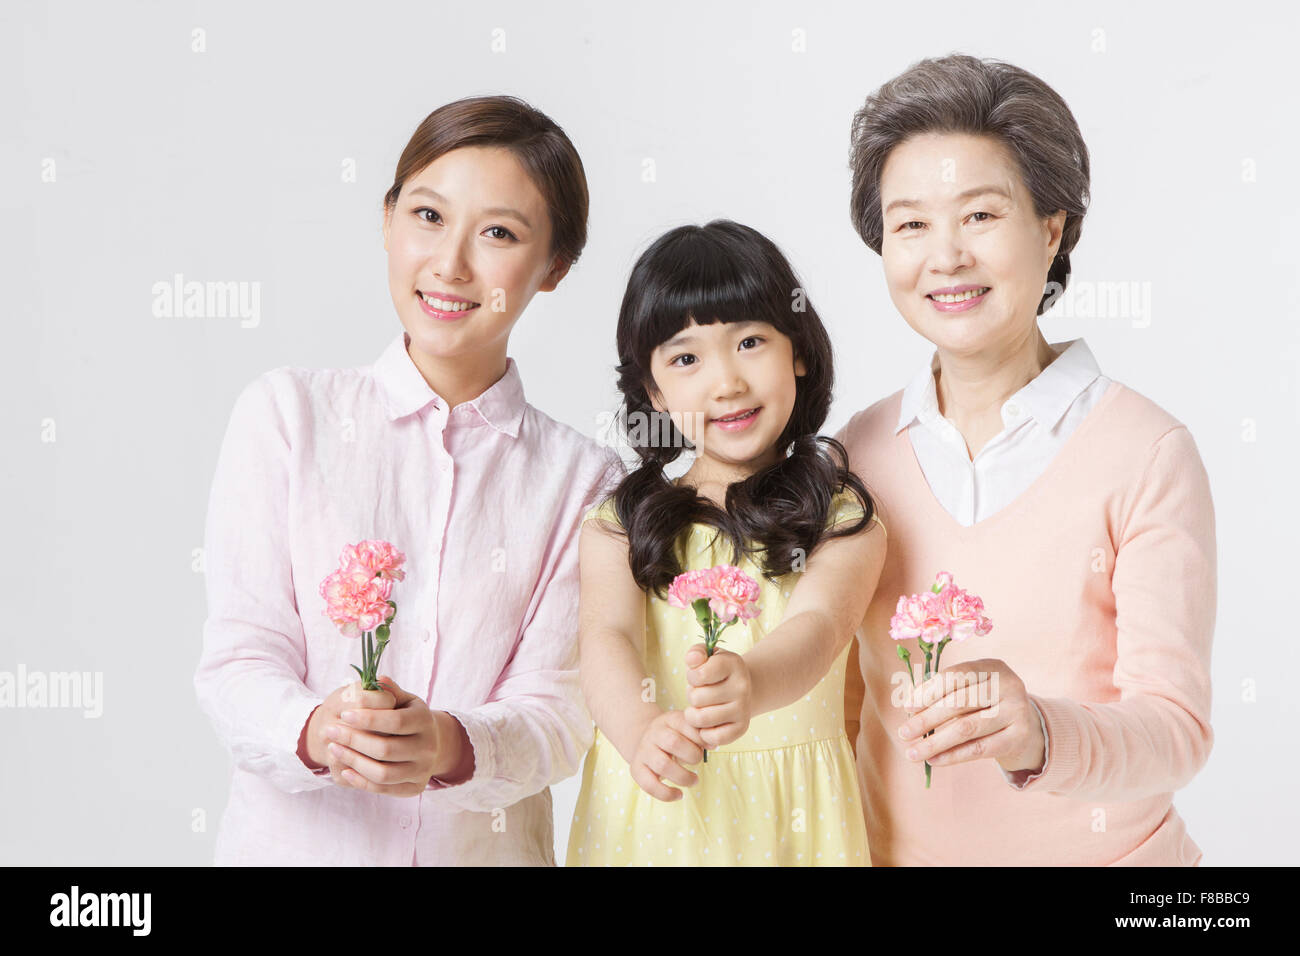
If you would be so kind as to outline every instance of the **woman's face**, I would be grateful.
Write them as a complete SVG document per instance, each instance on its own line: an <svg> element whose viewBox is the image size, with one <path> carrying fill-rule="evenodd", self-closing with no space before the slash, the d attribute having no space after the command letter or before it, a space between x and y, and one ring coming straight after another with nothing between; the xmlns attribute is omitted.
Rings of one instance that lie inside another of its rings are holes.
<svg viewBox="0 0 1300 956"><path fill-rule="evenodd" d="M996 139L972 135L931 133L913 136L891 150L881 174L881 203L883 223L882 259L891 299L908 324L941 351L968 357L996 357L1016 350L1033 333L1049 267L1057 251L1066 214L1063 210L1046 219L1039 219L1012 154ZM937 300L944 291L955 292L960 301Z"/></svg>
<svg viewBox="0 0 1300 956"><path fill-rule="evenodd" d="M806 374L805 364L795 358L791 340L769 323L758 321L699 325L692 321L678 334L652 351L650 364L656 390L651 390L651 402L658 413L668 412L679 431L691 441L709 472L721 465L719 473L754 472L778 460L783 450L775 447L789 420L796 398L796 377ZM732 423L718 421L757 409L756 413Z"/></svg>
<svg viewBox="0 0 1300 956"><path fill-rule="evenodd" d="M444 154L404 183L393 209L385 209L383 227L391 297L414 348L436 358L474 360L505 354L507 339L514 324L536 291L552 291L569 267L550 255L551 222L543 196L510 151L493 147L462 147Z"/></svg>

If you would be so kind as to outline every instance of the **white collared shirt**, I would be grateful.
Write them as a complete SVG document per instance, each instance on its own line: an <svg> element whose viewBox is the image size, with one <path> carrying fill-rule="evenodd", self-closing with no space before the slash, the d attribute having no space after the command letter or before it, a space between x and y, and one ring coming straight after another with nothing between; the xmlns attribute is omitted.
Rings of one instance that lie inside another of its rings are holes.
<svg viewBox="0 0 1300 956"><path fill-rule="evenodd" d="M963 526L971 526L997 513L1024 492L1041 474L1110 385L1082 337L1050 346L1059 356L1001 405L1003 429L971 459L966 442L953 422L939 413L934 373L940 365L937 349L928 364L904 389L896 433L906 427L919 464L937 501ZM1003 771L1005 779L1019 789L1039 774ZM1038 714L1045 744L1044 768L1049 744L1045 720Z"/></svg>
<svg viewBox="0 0 1300 956"><path fill-rule="evenodd" d="M956 426L939 412L934 372L939 366L938 351L904 390L896 433L906 427L920 467L939 503L963 526L970 526L993 515L1016 499L1044 470L1108 387L1112 380L1103 376L1088 346L1082 338L1050 346L1059 354L1040 374L1004 402L1000 411L1004 428L971 459L966 444Z"/></svg>

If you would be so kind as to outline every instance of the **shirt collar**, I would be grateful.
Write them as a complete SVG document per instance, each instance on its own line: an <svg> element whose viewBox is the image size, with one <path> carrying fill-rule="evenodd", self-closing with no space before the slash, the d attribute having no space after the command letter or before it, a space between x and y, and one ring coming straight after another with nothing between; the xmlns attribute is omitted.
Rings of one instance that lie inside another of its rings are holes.
<svg viewBox="0 0 1300 956"><path fill-rule="evenodd" d="M408 352L409 335L404 330L388 346L372 366L373 375L380 383L389 419L393 420L420 411L430 404L439 409L447 409L447 403L429 386ZM503 376L477 397L456 407L469 407L488 424L511 437L517 437L526 405L521 379L514 359L507 356L507 368Z"/></svg>
<svg viewBox="0 0 1300 956"><path fill-rule="evenodd" d="M1095 358L1082 338L1051 347L1058 352L1058 357L1012 397L1037 421L1049 430L1054 428L1075 400L1101 373ZM925 368L918 372L905 388L901 399L899 419L896 426L896 434L916 420L939 415L934 373L939 367L939 355L937 349Z"/></svg>

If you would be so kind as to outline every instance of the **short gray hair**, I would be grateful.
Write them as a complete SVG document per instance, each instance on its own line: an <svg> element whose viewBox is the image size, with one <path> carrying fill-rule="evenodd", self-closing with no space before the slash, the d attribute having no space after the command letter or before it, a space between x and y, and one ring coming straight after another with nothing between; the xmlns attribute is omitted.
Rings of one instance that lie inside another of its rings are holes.
<svg viewBox="0 0 1300 956"><path fill-rule="evenodd" d="M890 151L911 136L924 133L963 133L993 137L1002 143L1017 160L1022 177L1040 218L1064 209L1067 213L1057 256L1050 266L1046 281L1058 284L1043 295L1037 311L1040 316L1067 284L1070 272L1069 254L1078 241L1089 200L1090 169L1088 152L1074 117L1062 97L1038 77L1018 67L996 60L956 54L917 62L869 96L853 118L849 167L853 173L850 212L854 227L868 247L880 255L882 247L883 221L880 198L880 177Z"/></svg>

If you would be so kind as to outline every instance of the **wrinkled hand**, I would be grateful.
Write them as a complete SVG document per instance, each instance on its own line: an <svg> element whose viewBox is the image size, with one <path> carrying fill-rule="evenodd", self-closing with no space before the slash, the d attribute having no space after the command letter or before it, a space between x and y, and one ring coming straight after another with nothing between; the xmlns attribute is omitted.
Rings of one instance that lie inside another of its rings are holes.
<svg viewBox="0 0 1300 956"><path fill-rule="evenodd" d="M683 712L688 723L698 730L707 747L715 748L737 740L746 732L751 718L752 682L749 670L743 657L732 652L715 648L714 654L709 658L703 642L690 647L686 655L689 706Z"/></svg>
<svg viewBox="0 0 1300 956"><path fill-rule="evenodd" d="M1022 679L1003 661L998 659L976 659L944 668L915 690L917 707L898 730L908 759L939 766L993 757L1005 771L1028 770L1041 772L1045 756L1045 743L1040 723ZM929 737L920 736L933 729L935 733Z"/></svg>
<svg viewBox="0 0 1300 956"><path fill-rule="evenodd" d="M329 749L332 761L338 764L337 779L344 785L369 792L398 797L415 796L425 790L432 776L444 776L458 765L462 756L463 730L453 716L430 710L423 699L402 689L387 675L378 678L395 700L391 709L360 707L342 710L339 723L327 728L326 735L334 733Z"/></svg>

